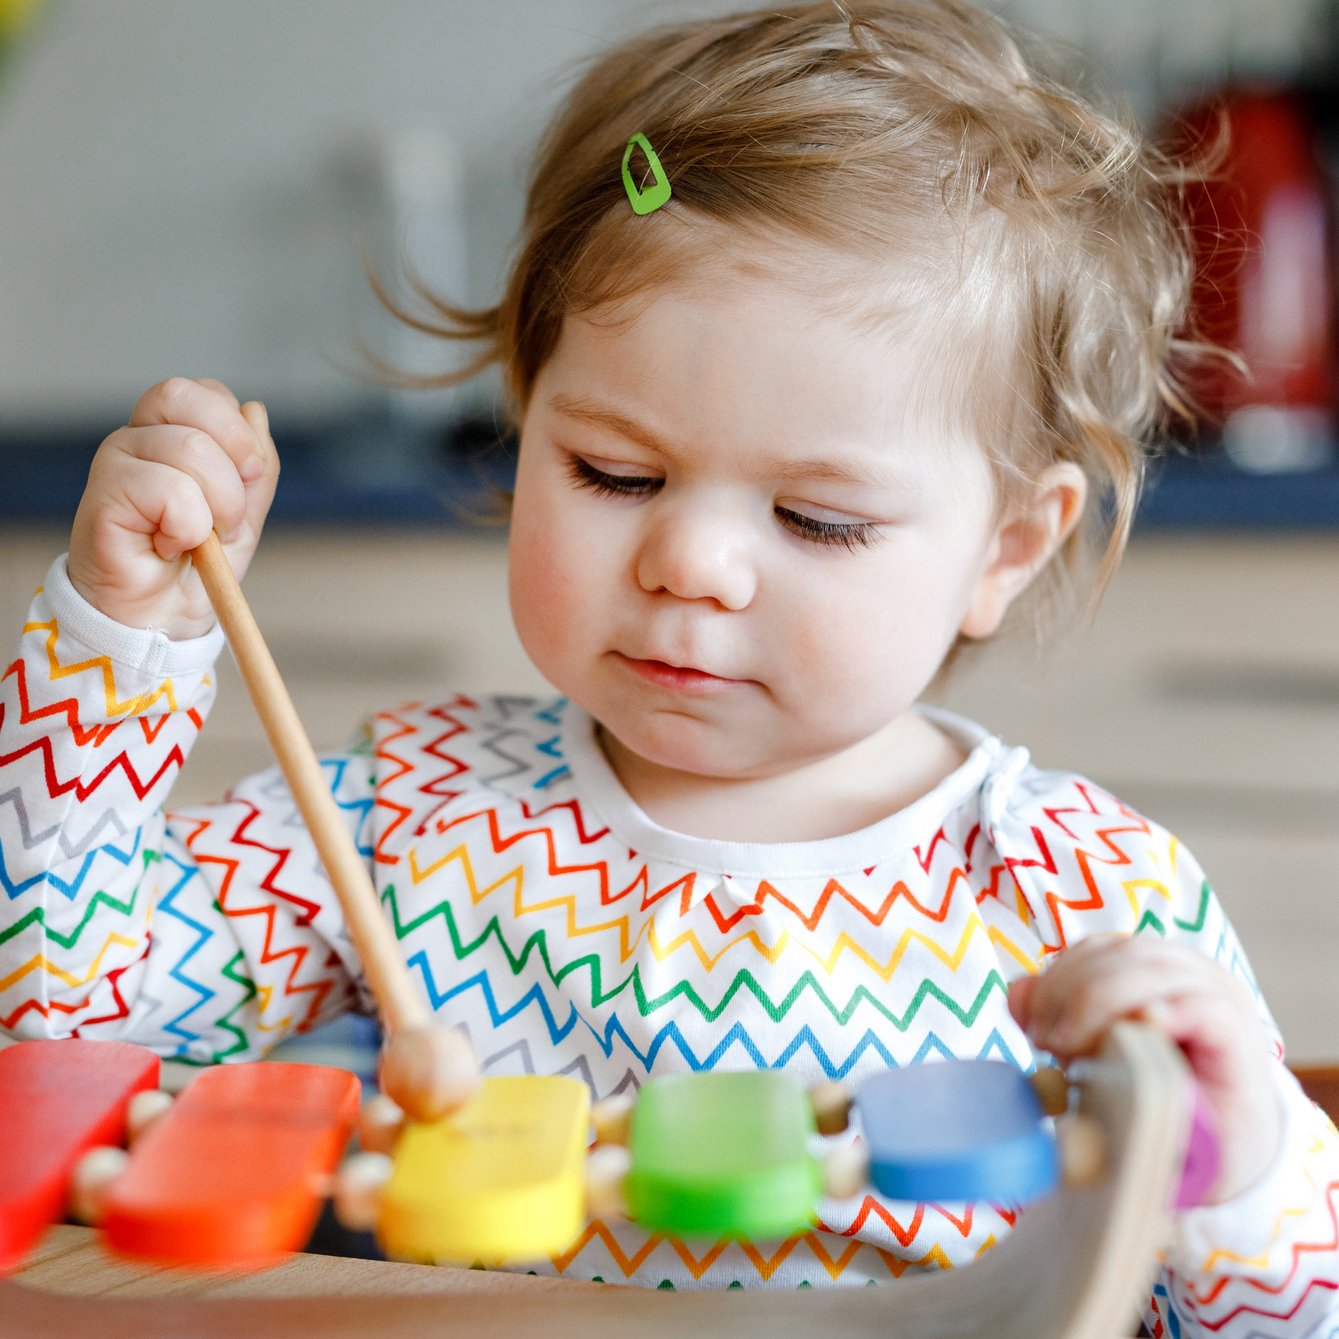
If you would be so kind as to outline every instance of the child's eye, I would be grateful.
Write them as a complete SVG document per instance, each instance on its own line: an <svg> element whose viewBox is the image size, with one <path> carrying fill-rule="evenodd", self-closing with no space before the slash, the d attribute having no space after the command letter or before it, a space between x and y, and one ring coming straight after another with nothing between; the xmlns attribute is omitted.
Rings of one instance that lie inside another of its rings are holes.
<svg viewBox="0 0 1339 1339"><path fill-rule="evenodd" d="M773 511L783 525L804 539L826 545L844 547L850 551L871 544L877 536L878 526L872 522L826 522L777 505Z"/></svg>
<svg viewBox="0 0 1339 1339"><path fill-rule="evenodd" d="M587 488L601 496L648 496L658 491L664 485L664 479L656 476L622 475L601 470L580 456L572 455L569 460L569 473L573 481L580 487Z"/></svg>

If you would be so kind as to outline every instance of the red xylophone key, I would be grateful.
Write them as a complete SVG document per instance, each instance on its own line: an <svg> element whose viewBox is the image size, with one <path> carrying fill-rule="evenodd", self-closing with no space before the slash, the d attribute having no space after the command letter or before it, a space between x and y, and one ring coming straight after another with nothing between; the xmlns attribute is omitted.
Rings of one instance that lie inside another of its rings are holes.
<svg viewBox="0 0 1339 1339"><path fill-rule="evenodd" d="M0 1050L0 1146L7 1152L5 1176L0 1181L0 1273L13 1268L50 1223L64 1217L71 1169L85 1151L96 1145L125 1143L126 1107L134 1093L159 1086L159 1057L139 1046L124 1042L72 1039L21 1042Z"/></svg>
<svg viewBox="0 0 1339 1339"><path fill-rule="evenodd" d="M318 1215L325 1180L342 1155L357 1114L361 1087L355 1075L329 1067L292 1063L254 1063L221 1066L202 1072L136 1145L127 1168L112 1185L103 1226L108 1244L116 1252L160 1262L243 1269L268 1267L304 1245Z"/></svg>

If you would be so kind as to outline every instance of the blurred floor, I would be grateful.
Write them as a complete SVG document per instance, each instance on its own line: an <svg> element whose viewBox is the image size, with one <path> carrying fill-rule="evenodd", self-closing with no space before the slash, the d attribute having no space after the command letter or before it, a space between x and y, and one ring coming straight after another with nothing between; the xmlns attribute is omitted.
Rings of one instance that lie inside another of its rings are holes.
<svg viewBox="0 0 1339 1339"><path fill-rule="evenodd" d="M1171 829L1199 858L1237 926L1296 1062L1339 1059L1339 581L1339 538L1229 538L1142 539L1133 546L1094 626L1042 665L1023 648L1001 648L956 673L942 701L1031 749L1040 763L1084 772ZM502 533L280 532L268 534L246 583L247 593L317 747L340 747L370 709L450 688L542 693L546 686L524 657L507 616L505 548ZM270 765L270 754L233 668L221 667L219 703L172 796L176 806L213 797L242 775ZM13 643L30 594L66 540L57 532L8 528L0 536L0 623Z"/></svg>

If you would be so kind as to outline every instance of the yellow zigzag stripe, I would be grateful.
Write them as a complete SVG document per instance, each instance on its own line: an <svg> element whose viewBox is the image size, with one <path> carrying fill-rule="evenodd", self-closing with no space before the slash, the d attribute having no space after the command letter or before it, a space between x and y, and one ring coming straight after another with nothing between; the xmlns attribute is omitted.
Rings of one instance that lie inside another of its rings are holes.
<svg viewBox="0 0 1339 1339"><path fill-rule="evenodd" d="M1123 881L1122 886L1129 901L1132 913L1137 919L1139 915L1139 908L1135 892L1138 888L1146 888L1162 896L1171 904L1173 900L1166 884L1152 879ZM1174 835L1168 833L1167 858L1170 879L1174 879L1176 874L1177 854L1181 844ZM1162 860L1151 848L1147 853L1155 865L1161 864Z"/></svg>
<svg viewBox="0 0 1339 1339"><path fill-rule="evenodd" d="M931 1264L937 1265L941 1270L951 1270L954 1266L939 1243L935 1243L925 1255L916 1260L904 1259L895 1256L884 1248L875 1247L896 1280L910 1268L924 1268Z"/></svg>
<svg viewBox="0 0 1339 1339"><path fill-rule="evenodd" d="M925 934L909 927L904 930L886 964L881 964L843 930L826 960L806 944L799 945L814 957L830 975L834 972L843 952L850 950L886 983L890 980L912 942L920 943L953 972L957 972L970 942L978 930L986 933L989 940L1002 946L1021 964L1035 974L1037 967L1029 958L1000 932L987 927L978 914L973 913L967 922L956 946L950 953Z"/></svg>
<svg viewBox="0 0 1339 1339"><path fill-rule="evenodd" d="M1157 894L1163 896L1170 904L1172 897L1165 883L1151 879L1137 879L1122 882L1122 887L1125 892L1130 905L1132 914L1138 919L1139 913L1139 907L1136 890L1146 888Z"/></svg>
<svg viewBox="0 0 1339 1339"><path fill-rule="evenodd" d="M1245 1257L1224 1249L1212 1251L1201 1268L1205 1272L1211 1271L1219 1259L1263 1269L1267 1266L1272 1249L1282 1235L1285 1219L1304 1216L1310 1205L1282 1210L1273 1224L1269 1241L1261 1254L1254 1257ZM1313 1135L1311 1143L1306 1151L1309 1156L1324 1150L1325 1142L1319 1135ZM1314 1197L1320 1188L1308 1169L1304 1167L1303 1172Z"/></svg>
<svg viewBox="0 0 1339 1339"><path fill-rule="evenodd" d="M256 1027L263 1032L270 1032L283 1030L291 1024L291 1016L286 1015L275 1023L266 1025L261 1019L271 1004L275 987L271 984L262 985L257 982L257 1012Z"/></svg>
<svg viewBox="0 0 1339 1339"><path fill-rule="evenodd" d="M111 933L89 967L85 975L80 977L58 966L43 954L36 955L0 981L0 992L4 991L34 971L43 970L59 979L65 985L75 988L86 985L99 975L101 961L112 945L116 944L133 949L139 947L136 941L122 935Z"/></svg>
<svg viewBox="0 0 1339 1339"><path fill-rule="evenodd" d="M572 938L613 930L619 931L620 961L627 962L646 931L649 947L659 963L686 945L708 971L737 944L751 943L760 956L775 965L792 939L786 931L774 946L768 946L752 929L729 941L714 955L707 951L691 927L664 944L657 935L654 918L649 918L632 938L629 934L629 916L582 927L577 923L575 898L569 894L526 905L523 900L524 865L518 865L481 890L465 842L425 867L419 865L415 847L407 852L411 881L416 886L453 861L459 861L473 906L507 883L514 884L513 906L516 917L551 909L564 909L567 937ZM887 984L912 941L921 943L953 972L957 971L971 938L979 929L1034 975L1038 966L1000 931L988 928L975 912L969 919L955 949L949 954L927 935L910 928L904 930L887 963L882 965L843 930L826 958L802 941L794 941L832 976L844 952L851 951Z"/></svg>
<svg viewBox="0 0 1339 1339"><path fill-rule="evenodd" d="M518 865L480 891L466 844L463 843L426 867L421 869L416 858L416 848L410 848L408 858L411 880L414 885L419 884L452 861L459 860L472 902L475 906L505 883L514 883L513 907L516 916L558 907L566 910L566 931L569 938L615 929L619 931L621 959L627 961L642 932L630 943L628 939L628 917L583 927L577 924L574 896L566 895L528 906L522 900L524 865Z"/></svg>
<svg viewBox="0 0 1339 1339"><path fill-rule="evenodd" d="M57 620L24 624L23 633L47 631L46 649L49 665L49 678L52 682L81 673L86 670L101 670L105 696L107 717L141 714L161 698L166 695L169 710L174 713L178 710L171 678L164 680L156 689L124 702L117 698L112 662L106 655L66 666L60 665L55 648L59 633Z"/></svg>
<svg viewBox="0 0 1339 1339"><path fill-rule="evenodd" d="M1241 1255L1226 1249L1214 1249L1200 1267L1202 1272L1209 1272L1221 1261L1263 1269L1268 1265L1272 1250L1282 1234L1286 1219L1305 1216L1308 1206L1282 1210L1272 1226L1269 1240L1261 1253L1252 1257ZM1309 1172L1304 1172L1314 1192L1317 1187Z"/></svg>
<svg viewBox="0 0 1339 1339"><path fill-rule="evenodd" d="M774 964L780 960L791 937L788 931L783 932L774 946L769 947L755 931L750 930L727 942L716 955L709 955L700 942L694 930L690 928L662 946L657 937L654 917L649 922L648 944L658 961L662 962L680 947L686 944L691 948L704 968L709 971L731 949L740 943L751 942L758 953L770 963Z"/></svg>
<svg viewBox="0 0 1339 1339"><path fill-rule="evenodd" d="M1026 952L1013 943L1004 933L996 928L990 928L987 933L991 942L1001 948L1017 961L1030 975L1039 975L1041 966L1037 960L1029 957Z"/></svg>
<svg viewBox="0 0 1339 1339"><path fill-rule="evenodd" d="M426 867L418 866L415 847L407 853L411 880L416 886L452 861L459 861L474 906L506 883L514 883L513 907L516 917L560 907L566 912L566 931L569 939L615 929L619 932L620 961L625 962L631 957L644 932L648 932L648 943L657 960L662 961L687 942L707 970L737 943L751 941L761 955L773 963L781 956L787 936L774 948L769 949L752 930L725 945L714 957L706 952L691 929L662 947L656 935L654 919L649 917L633 938L629 938L629 918L626 914L618 919L583 927L577 924L575 897L566 895L527 905L523 901L524 865L519 865L501 876L487 887L480 891L467 846L463 843Z"/></svg>

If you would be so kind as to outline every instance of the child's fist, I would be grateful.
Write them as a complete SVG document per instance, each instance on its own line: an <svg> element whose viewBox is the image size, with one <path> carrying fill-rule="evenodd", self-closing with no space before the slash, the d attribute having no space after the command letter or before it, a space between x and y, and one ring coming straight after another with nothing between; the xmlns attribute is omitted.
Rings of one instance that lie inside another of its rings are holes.
<svg viewBox="0 0 1339 1339"><path fill-rule="evenodd" d="M252 556L274 493L280 466L261 403L242 404L218 381L173 378L150 389L137 403L127 426L111 434L99 448L73 525L68 575L79 594L108 617L133 627L163 629L173 640L203 635L214 623L213 611L187 555L217 528L234 571L240 580Z"/></svg>
<svg viewBox="0 0 1339 1339"><path fill-rule="evenodd" d="M1266 1172L1276 1156L1281 1136L1280 1106L1271 1072L1272 1060L1266 1034L1250 992L1243 982L1197 951L1150 936L1094 938L1058 954L1043 975L1015 980L1009 991L1009 1009L1035 1047L1065 1060L1093 1052L1106 1028L1122 1018L1140 1017L1156 1026L1181 1047L1207 1101L1217 1117L1222 1159L1219 1177L1210 1194L1210 1203L1221 1203L1243 1193Z"/></svg>

